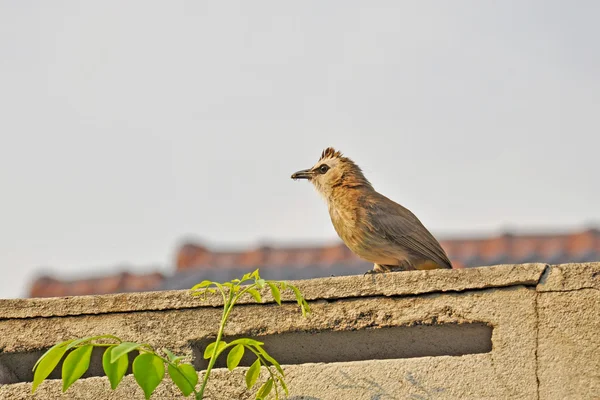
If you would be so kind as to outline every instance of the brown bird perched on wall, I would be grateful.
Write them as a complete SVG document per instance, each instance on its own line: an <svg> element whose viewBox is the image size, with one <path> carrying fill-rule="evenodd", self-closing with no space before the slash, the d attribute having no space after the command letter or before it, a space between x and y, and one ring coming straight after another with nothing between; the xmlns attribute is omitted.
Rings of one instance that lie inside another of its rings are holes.
<svg viewBox="0 0 600 400"><path fill-rule="evenodd" d="M339 152L330 147L324 150L318 162L311 168L293 173L291 179L308 179L326 199L332 223L337 233L351 251L361 258L374 263L373 272L435 269L440 268L451 269L452 265L440 244L412 212L376 191L365 177L359 166Z"/></svg>

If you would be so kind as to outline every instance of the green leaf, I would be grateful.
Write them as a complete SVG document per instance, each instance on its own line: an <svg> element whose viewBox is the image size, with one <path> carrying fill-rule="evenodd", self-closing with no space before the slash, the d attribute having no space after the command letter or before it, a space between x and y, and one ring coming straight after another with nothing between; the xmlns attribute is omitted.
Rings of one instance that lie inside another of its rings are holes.
<svg viewBox="0 0 600 400"><path fill-rule="evenodd" d="M311 310L309 305L303 298L302 305L302 309L303 315L305 318L307 314L311 312Z"/></svg>
<svg viewBox="0 0 600 400"><path fill-rule="evenodd" d="M248 280L251 278L251 273L245 273L247 274L243 275L243 278L242 276L241 282Z"/></svg>
<svg viewBox="0 0 600 400"><path fill-rule="evenodd" d="M276 285L271 282L267 282L267 283L271 290L272 295L277 304L281 305L281 295L279 290Z"/></svg>
<svg viewBox="0 0 600 400"><path fill-rule="evenodd" d="M294 291L296 298L297 302L301 309L303 317L305 317L307 313L311 312L310 311L310 307L297 287L293 285L289 285L290 288Z"/></svg>
<svg viewBox="0 0 600 400"><path fill-rule="evenodd" d="M190 290L195 290L203 288L211 285L214 282L207 280L205 280L193 286Z"/></svg>
<svg viewBox="0 0 600 400"><path fill-rule="evenodd" d="M281 281L279 282L281 289L281 290L285 291L287 288L287 283L285 281Z"/></svg>
<svg viewBox="0 0 600 400"><path fill-rule="evenodd" d="M260 359L257 359L250 367L247 371L245 378L247 387L249 389L254 386L254 385L260 374L260 370L261 364Z"/></svg>
<svg viewBox="0 0 600 400"><path fill-rule="evenodd" d="M190 395L193 391L198 381L198 376L195 370L192 365L188 364L181 364L176 367L169 365L168 368L168 372L171 378L184 395L186 397Z"/></svg>
<svg viewBox="0 0 600 400"><path fill-rule="evenodd" d="M253 289L249 289L248 288L247 293L251 294L253 298L254 298L256 302L261 303L262 301L260 293L257 290Z"/></svg>
<svg viewBox="0 0 600 400"><path fill-rule="evenodd" d="M177 356L168 349L167 348L163 348L164 352L166 353L169 360L170 361L177 364L180 360L184 358L184 356Z"/></svg>
<svg viewBox="0 0 600 400"><path fill-rule="evenodd" d="M87 341L89 341L95 338L96 337L86 337L84 338L78 339L73 341L67 346L67 350L69 350L74 347Z"/></svg>
<svg viewBox="0 0 600 400"><path fill-rule="evenodd" d="M256 269L256 270L252 272L251 277L257 280L260 279L259 270L260 269Z"/></svg>
<svg viewBox="0 0 600 400"><path fill-rule="evenodd" d="M133 372L135 380L142 389L144 391L146 399L149 399L153 392L163 379L165 372L163 361L158 357L151 353L142 353L136 357L133 363Z"/></svg>
<svg viewBox="0 0 600 400"><path fill-rule="evenodd" d="M34 393L39 384L48 377L48 376L54 369L60 361L67 350L66 347L74 340L68 340L57 344L52 347L41 356L33 367L34 373L34 377L32 385L32 393Z"/></svg>
<svg viewBox="0 0 600 400"><path fill-rule="evenodd" d="M168 348L164 348L163 350L167 356L170 361L171 361L176 357Z"/></svg>
<svg viewBox="0 0 600 400"><path fill-rule="evenodd" d="M64 392L77 380L86 372L89 367L91 354L94 346L91 344L87 344L72 351L64 360L62 368L62 374L63 386L62 391Z"/></svg>
<svg viewBox="0 0 600 400"><path fill-rule="evenodd" d="M71 339L70 340L64 341L56 344L50 348L37 360L32 369L34 372L36 368L44 358L56 348L65 347L75 340Z"/></svg>
<svg viewBox="0 0 600 400"><path fill-rule="evenodd" d="M227 358L227 366L230 371L231 371L238 366L240 361L244 354L244 345L240 344L238 344L230 350L230 351Z"/></svg>
<svg viewBox="0 0 600 400"><path fill-rule="evenodd" d="M219 290L224 297L226 296L226 292L223 285L217 282L212 282Z"/></svg>
<svg viewBox="0 0 600 400"><path fill-rule="evenodd" d="M299 305L302 305L303 296L297 287L293 285L289 285L289 286L293 291L295 294L296 299Z"/></svg>
<svg viewBox="0 0 600 400"><path fill-rule="evenodd" d="M70 349L75 347L85 342L88 342L94 340L106 338L115 340L119 342L121 342L121 340L117 337L113 335L96 335L98 336L94 336L83 338L76 340L72 341L67 347L67 349Z"/></svg>
<svg viewBox="0 0 600 400"><path fill-rule="evenodd" d="M256 396L256 399L265 399L271 391L273 386L273 379L269 378L261 387L258 392Z"/></svg>
<svg viewBox="0 0 600 400"><path fill-rule="evenodd" d="M277 376L277 378L280 384L284 390L287 397L288 395L289 397L289 392L286 384L283 378L279 376Z"/></svg>
<svg viewBox="0 0 600 400"><path fill-rule="evenodd" d="M128 353L141 347L141 345L136 343L130 342L122 342L122 343L118 345L112 350L111 355L111 363L114 362L123 355Z"/></svg>
<svg viewBox="0 0 600 400"><path fill-rule="evenodd" d="M216 342L211 342L206 348L204 352L204 359L208 359L211 358L214 348ZM227 342L223 341L220 341L219 344L216 355L217 357L223 349L227 346Z"/></svg>
<svg viewBox="0 0 600 400"><path fill-rule="evenodd" d="M111 362L111 353L117 346L115 345L107 348L103 355L102 362L103 367L104 371L108 378L111 384L111 387L114 391L124 376L128 368L129 362L128 358L125 354L118 358L115 362Z"/></svg>
<svg viewBox="0 0 600 400"><path fill-rule="evenodd" d="M256 285L262 289L263 288L264 288L266 281L263 279L257 279L255 283L256 283Z"/></svg>
<svg viewBox="0 0 600 400"><path fill-rule="evenodd" d="M228 345L241 344L248 346L261 346L265 344L263 343L253 339L247 338L241 338L233 341Z"/></svg>
<svg viewBox="0 0 600 400"><path fill-rule="evenodd" d="M268 361L274 366L275 366L282 376L285 376L284 372L281 367L279 363L264 350L264 348L257 346L256 348L264 358Z"/></svg>

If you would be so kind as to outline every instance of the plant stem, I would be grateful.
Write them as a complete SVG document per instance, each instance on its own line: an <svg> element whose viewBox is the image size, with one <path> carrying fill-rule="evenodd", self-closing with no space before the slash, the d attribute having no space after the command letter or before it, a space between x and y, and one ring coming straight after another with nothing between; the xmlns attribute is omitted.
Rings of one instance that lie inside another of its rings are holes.
<svg viewBox="0 0 600 400"><path fill-rule="evenodd" d="M208 382L209 376L213 367L216 362L218 348L222 338L225 325L230 312L235 302L233 298L234 295L232 289L229 292L229 299L225 302L221 321L214 348L207 368L204 375L203 380L201 387L199 391L196 395L196 400L202 400L206 386Z"/></svg>

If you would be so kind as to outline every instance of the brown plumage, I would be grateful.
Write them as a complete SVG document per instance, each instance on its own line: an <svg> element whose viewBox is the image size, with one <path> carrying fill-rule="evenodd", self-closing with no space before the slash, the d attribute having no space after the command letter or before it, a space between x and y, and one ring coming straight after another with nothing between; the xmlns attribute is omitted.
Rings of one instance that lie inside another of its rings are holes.
<svg viewBox="0 0 600 400"><path fill-rule="evenodd" d="M330 147L323 151L320 159L312 168L294 173L292 179L308 179L326 199L331 219L337 233L347 246L361 258L374 263L374 272L422 269L452 268L451 263L439 243L411 211L389 199L376 191L365 177L359 166L339 152Z"/></svg>

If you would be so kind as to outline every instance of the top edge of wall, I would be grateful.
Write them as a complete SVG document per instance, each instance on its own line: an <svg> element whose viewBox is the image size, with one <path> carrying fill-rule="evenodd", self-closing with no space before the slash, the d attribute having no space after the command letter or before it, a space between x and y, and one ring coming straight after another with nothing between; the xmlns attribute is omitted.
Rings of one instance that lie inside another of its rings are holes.
<svg viewBox="0 0 600 400"><path fill-rule="evenodd" d="M554 273L552 271L544 273L548 265L540 263L503 265L465 269L417 271L335 277L293 281L309 301L313 300L381 296L402 296L441 292L452 292L523 285L530 286L537 286L543 275L547 278L540 286L542 290L553 290L558 287L564 288L582 286L600 276L600 263L578 264L567 264L550 268L561 270ZM222 306L222 299L216 294L205 300L191 296L189 290L177 290L103 295L0 300L0 319L14 319L44 317L53 317L142 311L165 310ZM296 301L293 293L289 290L282 293L282 301ZM269 303L274 301L267 291L263 291L263 302ZM240 299L240 304L255 303L251 296ZM578 275L564 272L570 268L577 268Z"/></svg>

